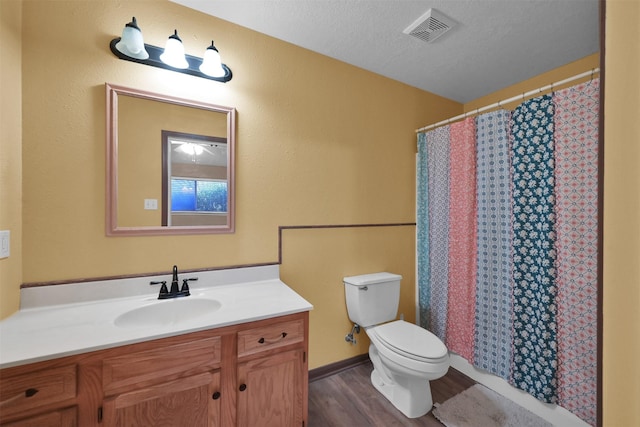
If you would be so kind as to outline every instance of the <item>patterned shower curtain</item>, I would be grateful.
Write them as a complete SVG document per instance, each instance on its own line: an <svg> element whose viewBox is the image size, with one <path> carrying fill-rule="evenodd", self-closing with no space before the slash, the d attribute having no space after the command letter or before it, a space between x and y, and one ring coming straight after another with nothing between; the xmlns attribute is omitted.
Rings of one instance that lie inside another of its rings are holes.
<svg viewBox="0 0 640 427"><path fill-rule="evenodd" d="M449 348L476 366L499 376L545 402L558 403L592 425L596 424L597 256L598 107L599 81L595 80L524 102L511 112L499 110L418 135L418 271L420 322L443 340Z"/></svg>
<svg viewBox="0 0 640 427"><path fill-rule="evenodd" d="M513 384L545 402L557 403L556 382L557 354L556 325L555 240L553 130L553 104L550 94L524 102L515 109L511 122L511 134L513 139L512 158L512 181L513 273L514 290L513 295L514 326L512 378Z"/></svg>
<svg viewBox="0 0 640 427"><path fill-rule="evenodd" d="M428 177L428 172L427 141L426 134L420 133L418 136L418 151L416 168L417 174L417 188L421 189L418 193L416 198L417 208L417 234L416 238L417 248L417 270L419 319L420 325L426 325L430 323L430 288L429 284L430 274L429 255L430 257L429 244Z"/></svg>
<svg viewBox="0 0 640 427"><path fill-rule="evenodd" d="M476 194L476 132L475 119L469 118L450 126L450 147L449 162L450 166L449 199L449 241L448 264L447 335L446 346L473 363L474 354L475 306L476 292L475 288L476 270L476 217L477 213ZM458 301L467 301L467 304L459 304Z"/></svg>
<svg viewBox="0 0 640 427"><path fill-rule="evenodd" d="M558 141L555 154L556 166L556 188L558 291L558 387L560 404L592 425L596 424L597 332L597 292L598 152L598 141L599 79L556 92L554 97L556 136Z"/></svg>
<svg viewBox="0 0 640 427"><path fill-rule="evenodd" d="M510 361L512 360L513 322L512 297L513 293L512 274L511 205L511 189L509 125L510 115L505 109L477 116L477 221L478 238L475 317L476 327L474 361L476 366L506 379L510 377Z"/></svg>
<svg viewBox="0 0 640 427"><path fill-rule="evenodd" d="M442 341L446 341L447 308L448 294L449 206L449 127L437 129L427 135L427 156L429 228L429 257L430 321L431 329Z"/></svg>

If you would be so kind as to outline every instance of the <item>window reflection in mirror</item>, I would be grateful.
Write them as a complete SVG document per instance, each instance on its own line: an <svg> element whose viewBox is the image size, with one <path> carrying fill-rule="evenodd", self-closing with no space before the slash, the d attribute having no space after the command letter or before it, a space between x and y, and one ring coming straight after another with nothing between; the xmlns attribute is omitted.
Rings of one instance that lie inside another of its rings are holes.
<svg viewBox="0 0 640 427"><path fill-rule="evenodd" d="M136 90L107 84L107 235L141 235L227 233L234 231L234 177L235 109ZM179 195L177 187L183 191Z"/></svg>
<svg viewBox="0 0 640 427"><path fill-rule="evenodd" d="M227 224L228 204L227 159L227 138L191 134L162 130L163 171L162 190L162 226L208 225L223 225Z"/></svg>

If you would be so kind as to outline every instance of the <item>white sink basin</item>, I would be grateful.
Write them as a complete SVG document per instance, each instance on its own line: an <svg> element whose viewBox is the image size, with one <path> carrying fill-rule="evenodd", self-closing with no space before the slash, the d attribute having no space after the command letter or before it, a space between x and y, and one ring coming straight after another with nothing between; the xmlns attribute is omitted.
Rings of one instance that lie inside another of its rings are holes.
<svg viewBox="0 0 640 427"><path fill-rule="evenodd" d="M151 304L136 308L126 312L117 317L114 322L116 326L121 327L167 326L177 324L210 314L220 309L222 305L218 300L200 298L185 297L176 299L160 300Z"/></svg>

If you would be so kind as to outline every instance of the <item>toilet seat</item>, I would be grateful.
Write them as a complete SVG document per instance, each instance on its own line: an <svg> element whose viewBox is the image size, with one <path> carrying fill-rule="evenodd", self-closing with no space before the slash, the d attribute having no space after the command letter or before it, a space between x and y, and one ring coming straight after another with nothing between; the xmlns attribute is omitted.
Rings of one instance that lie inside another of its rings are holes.
<svg viewBox="0 0 640 427"><path fill-rule="evenodd" d="M372 327L366 330L370 337L374 333L378 342L386 347L391 351L418 362L438 364L443 362L448 361L448 352L446 347L439 338L430 332L416 325L400 320Z"/></svg>

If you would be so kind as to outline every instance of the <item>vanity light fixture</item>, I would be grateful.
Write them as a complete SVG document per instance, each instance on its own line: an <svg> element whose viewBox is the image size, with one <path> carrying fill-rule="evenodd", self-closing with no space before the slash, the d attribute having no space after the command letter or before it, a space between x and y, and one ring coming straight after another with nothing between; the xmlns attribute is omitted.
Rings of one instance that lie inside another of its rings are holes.
<svg viewBox="0 0 640 427"><path fill-rule="evenodd" d="M213 42L206 48L203 59L185 54L182 42L176 30L168 39L164 49L144 43L142 33L134 16L131 22L125 25L121 37L115 38L111 41L110 48L113 54L121 59L161 68L221 82L226 82L232 79L232 71L221 61L219 53Z"/></svg>

